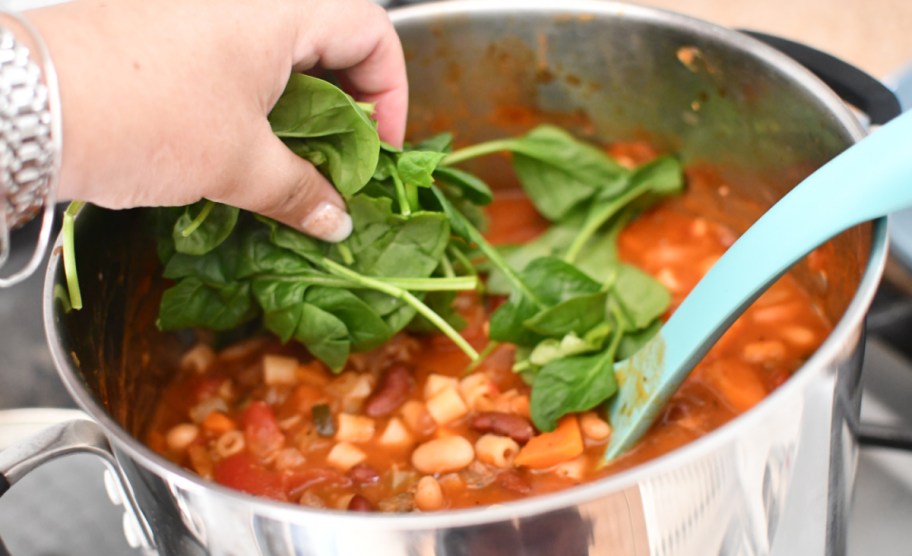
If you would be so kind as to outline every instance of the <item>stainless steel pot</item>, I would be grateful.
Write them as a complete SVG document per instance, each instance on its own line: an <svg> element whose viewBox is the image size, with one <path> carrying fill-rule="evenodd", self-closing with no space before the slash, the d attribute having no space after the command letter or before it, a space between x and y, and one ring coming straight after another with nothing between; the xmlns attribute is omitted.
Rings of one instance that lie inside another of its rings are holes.
<svg viewBox="0 0 912 556"><path fill-rule="evenodd" d="M159 457L137 440L148 423L156 395L181 344L181 336L157 334L149 327L157 304L152 249L139 214L87 208L77 218L77 251L86 309L67 313L53 293L63 281L61 259L55 255L47 272L44 319L56 364L72 396L94 420L69 423L0 456L0 492L41 461L80 449L106 456L118 480L134 541L162 554L482 555L487 554L818 554L843 552L845 514L855 462L855 441L847 425L857 416L864 315L875 292L885 260L885 220L850 230L830 244L836 254L820 274L801 267L795 271L837 326L824 344L794 377L757 407L716 432L657 460L598 482L554 494L493 507L425 514L371 515L319 511L267 501L211 484ZM728 183L730 195L707 192L704 209L739 226L774 202L805 175L864 135L858 121L834 93L794 61L742 34L671 13L597 0L528 1L456 1L403 8L392 14L407 53L411 83L411 131L414 137L449 128L464 142L523 131L534 121L551 121L604 141L646 139L661 149L679 153L686 163L710 165ZM493 162L476 168L495 182L505 169Z"/></svg>

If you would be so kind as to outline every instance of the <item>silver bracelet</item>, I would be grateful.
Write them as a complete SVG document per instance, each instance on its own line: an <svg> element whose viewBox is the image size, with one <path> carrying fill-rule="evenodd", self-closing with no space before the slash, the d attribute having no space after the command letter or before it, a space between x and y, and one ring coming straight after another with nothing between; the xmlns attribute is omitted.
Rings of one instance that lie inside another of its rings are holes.
<svg viewBox="0 0 912 556"><path fill-rule="evenodd" d="M34 217L43 210L42 224L32 257L25 266L6 277L0 277L0 287L6 287L22 281L33 273L41 263L50 241L53 224L57 181L59 176L62 139L59 92L54 68L44 42L31 24L19 14L12 12L3 12L16 20L30 36L37 52L32 52L18 41L10 30L0 27L0 189L3 205L0 215L0 267L6 263L10 253L10 232Z"/></svg>

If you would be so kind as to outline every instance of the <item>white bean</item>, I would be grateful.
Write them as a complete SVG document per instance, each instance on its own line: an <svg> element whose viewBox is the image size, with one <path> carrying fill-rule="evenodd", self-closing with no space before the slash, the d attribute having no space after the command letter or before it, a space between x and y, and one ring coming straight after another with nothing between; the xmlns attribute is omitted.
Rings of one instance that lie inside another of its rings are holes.
<svg viewBox="0 0 912 556"><path fill-rule="evenodd" d="M166 434L166 443L171 450L178 451L183 451L196 439L199 433L199 427L193 424L185 423L174 426Z"/></svg>
<svg viewBox="0 0 912 556"><path fill-rule="evenodd" d="M422 473L431 474L444 473L461 470L469 465L474 459L474 449L471 443L461 436L444 436L427 442L417 447L412 454L411 460L414 467Z"/></svg>
<svg viewBox="0 0 912 556"><path fill-rule="evenodd" d="M589 411L582 414L580 418L580 428L582 433L587 437L593 440L600 441L605 440L611 435L612 429L608 423L593 412Z"/></svg>
<svg viewBox="0 0 912 556"><path fill-rule="evenodd" d="M416 490L414 499L417 507L423 511L432 511L441 509L444 505L445 499L439 482L433 476L425 475L419 481Z"/></svg>

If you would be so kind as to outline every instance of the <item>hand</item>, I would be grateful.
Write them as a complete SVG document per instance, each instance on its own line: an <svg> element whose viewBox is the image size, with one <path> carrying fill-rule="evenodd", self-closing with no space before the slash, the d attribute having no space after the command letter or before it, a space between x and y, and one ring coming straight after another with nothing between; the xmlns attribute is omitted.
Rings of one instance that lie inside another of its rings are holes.
<svg viewBox="0 0 912 556"><path fill-rule="evenodd" d="M367 0L278 0L269 2L246 0L76 0L70 3L31 11L26 14L46 40L59 75L64 131L60 197L84 200L110 208L187 204L206 198L258 212L323 239L338 241L349 235L351 223L340 195L311 165L292 153L272 134L266 116L280 96L291 71L333 70L354 98L375 103L381 138L396 145L403 141L407 103L407 82L401 44L384 10Z"/></svg>

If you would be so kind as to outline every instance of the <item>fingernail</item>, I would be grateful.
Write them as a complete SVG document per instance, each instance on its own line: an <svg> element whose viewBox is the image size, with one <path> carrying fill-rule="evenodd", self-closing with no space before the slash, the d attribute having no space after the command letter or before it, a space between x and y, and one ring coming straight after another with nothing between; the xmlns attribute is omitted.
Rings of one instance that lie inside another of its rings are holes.
<svg viewBox="0 0 912 556"><path fill-rule="evenodd" d="M351 234L353 226L350 216L342 209L328 202L323 202L307 215L301 223L301 227L305 233L329 242L338 242L344 240Z"/></svg>

